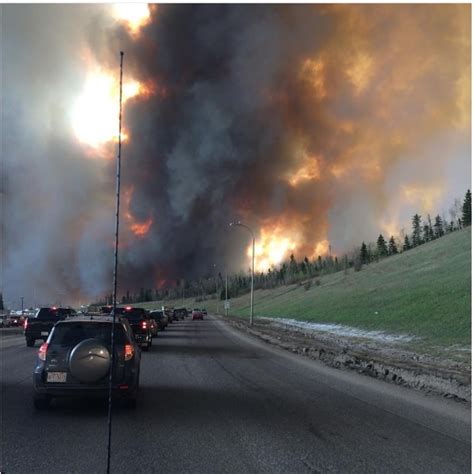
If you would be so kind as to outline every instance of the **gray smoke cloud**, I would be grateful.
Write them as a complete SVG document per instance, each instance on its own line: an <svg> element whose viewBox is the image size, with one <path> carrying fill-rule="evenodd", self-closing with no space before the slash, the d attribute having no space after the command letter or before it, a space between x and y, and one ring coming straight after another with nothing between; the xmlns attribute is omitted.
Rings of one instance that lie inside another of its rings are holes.
<svg viewBox="0 0 474 474"><path fill-rule="evenodd" d="M386 6L161 5L152 9L152 20L134 37L121 25L113 23L105 5L83 6L3 6L2 162L6 185L4 197L6 240L2 257L4 289L7 299L18 301L19 295L40 295L47 300L89 300L110 291L113 229L114 161L90 160L71 132L68 112L84 81L79 49L86 44L104 67L117 71L118 51L124 50L126 73L143 83L156 85L155 95L126 102L125 125L130 138L123 147L123 190L130 192L129 212L137 222L153 220L147 234L135 237L126 218L122 219L121 290L155 286L160 282L209 274L215 264L230 271L244 268L248 235L228 227L229 220L242 219L260 235L294 238L297 257L312 256L330 243L334 251L343 253L362 240L374 240L378 233L401 229L414 212L440 212L469 187L470 153L470 37L469 6L450 5Z"/></svg>

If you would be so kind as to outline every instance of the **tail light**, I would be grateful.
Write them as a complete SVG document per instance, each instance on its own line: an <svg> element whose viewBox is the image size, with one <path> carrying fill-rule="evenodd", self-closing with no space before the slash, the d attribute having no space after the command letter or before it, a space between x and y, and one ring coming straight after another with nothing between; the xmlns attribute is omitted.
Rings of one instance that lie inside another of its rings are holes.
<svg viewBox="0 0 474 474"><path fill-rule="evenodd" d="M141 327L143 328L141 329L147 329L147 323L146 321L142 321Z"/></svg>
<svg viewBox="0 0 474 474"><path fill-rule="evenodd" d="M128 344L125 345L124 355L125 361L131 360L134 354L134 349L132 345Z"/></svg>
<svg viewBox="0 0 474 474"><path fill-rule="evenodd" d="M40 360L45 361L46 359L47 352L48 348L48 343L46 342L42 344L39 349L38 356Z"/></svg>
<svg viewBox="0 0 474 474"><path fill-rule="evenodd" d="M26 330L28 325L28 319L25 319L24 322L24 330Z"/></svg>

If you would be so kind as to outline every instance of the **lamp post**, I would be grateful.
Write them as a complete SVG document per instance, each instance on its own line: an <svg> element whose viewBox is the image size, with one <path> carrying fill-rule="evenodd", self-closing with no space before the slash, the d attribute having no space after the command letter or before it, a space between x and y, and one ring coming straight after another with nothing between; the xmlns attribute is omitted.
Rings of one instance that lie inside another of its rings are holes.
<svg viewBox="0 0 474 474"><path fill-rule="evenodd" d="M251 277L251 293L250 314L250 325L253 326L253 304L254 282L254 275L255 253L255 238L254 233L250 227L238 221L239 222L231 222L228 226L238 226L246 228L250 233L252 237L252 254Z"/></svg>

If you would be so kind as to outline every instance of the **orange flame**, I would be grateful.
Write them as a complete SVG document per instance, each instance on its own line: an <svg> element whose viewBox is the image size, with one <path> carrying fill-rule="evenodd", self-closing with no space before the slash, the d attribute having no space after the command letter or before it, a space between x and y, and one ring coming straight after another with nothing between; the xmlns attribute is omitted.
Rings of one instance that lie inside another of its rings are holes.
<svg viewBox="0 0 474 474"><path fill-rule="evenodd" d="M124 213L125 219L128 225L129 230L137 237L143 237L147 235L153 223L151 216L146 220L144 222L140 222L134 217L130 211L130 205L133 193L133 187L130 187L124 191Z"/></svg>

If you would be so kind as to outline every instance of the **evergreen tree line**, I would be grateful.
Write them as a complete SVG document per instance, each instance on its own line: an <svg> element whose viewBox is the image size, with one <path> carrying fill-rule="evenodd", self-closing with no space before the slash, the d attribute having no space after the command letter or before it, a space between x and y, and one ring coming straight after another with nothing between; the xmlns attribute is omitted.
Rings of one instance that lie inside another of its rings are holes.
<svg viewBox="0 0 474 474"><path fill-rule="evenodd" d="M403 238L396 239L393 235L387 241L381 233L373 244L362 242L361 246L352 252L341 257L328 255L324 257L319 256L314 260L309 260L306 256L302 261L298 262L292 253L288 262L284 262L279 268L271 268L266 272L257 272L254 276L254 289L269 289L285 285L306 282L305 289L309 288L315 278L318 285L317 277L343 270L347 272L351 268L357 271L361 270L362 266L386 257L401 253L460 229L471 225L471 191L467 190L462 206L457 198L450 210L450 222L436 214L434 222L429 214L424 221L419 214L415 214L411 221L412 227L410 235L404 234ZM198 302L214 298L225 299L225 278L219 273L214 276L192 280L182 279L169 286L157 289L149 289L141 288L136 294L128 291L121 298L121 304L130 304L153 301L179 300L194 297ZM228 275L227 293L229 298L235 298L250 291L251 281L250 272ZM108 294L100 304L112 302L112 296Z"/></svg>

